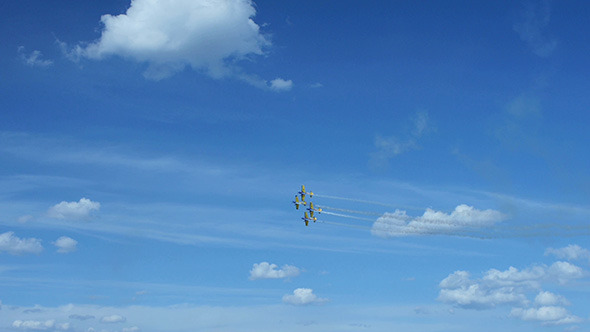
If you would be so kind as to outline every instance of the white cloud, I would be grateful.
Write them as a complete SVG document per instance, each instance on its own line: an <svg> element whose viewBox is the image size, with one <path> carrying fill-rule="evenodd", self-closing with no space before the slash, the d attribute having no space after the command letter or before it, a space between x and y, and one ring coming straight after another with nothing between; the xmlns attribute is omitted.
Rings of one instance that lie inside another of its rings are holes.
<svg viewBox="0 0 590 332"><path fill-rule="evenodd" d="M527 305L531 302L527 299L526 294L534 290L539 290L543 283L556 283L563 284L570 280L583 277L583 271L577 266L564 262L556 262L550 266L538 265L521 270L511 267L503 271L491 269L486 272L481 279L471 279L468 271L457 271L441 281L439 285L440 290L438 299L443 302L466 308L488 308L503 304L514 304ZM564 304L568 303L566 299L553 293L541 291L535 299L535 303L540 305L559 304Z"/></svg>
<svg viewBox="0 0 590 332"><path fill-rule="evenodd" d="M292 80L286 80L279 78L273 79L275 80L270 81L270 89L276 91L288 91L292 89L293 85L293 84Z"/></svg>
<svg viewBox="0 0 590 332"><path fill-rule="evenodd" d="M0 252L7 252L11 254L19 254L32 253L36 254L41 252L43 248L41 244L41 240L34 238L20 238L14 235L14 232L7 232L0 234Z"/></svg>
<svg viewBox="0 0 590 332"><path fill-rule="evenodd" d="M564 283L571 279L576 279L581 278L584 274L583 270L579 267L568 262L559 261L554 263L549 267L548 272L552 278L563 284Z"/></svg>
<svg viewBox="0 0 590 332"><path fill-rule="evenodd" d="M568 313L568 312L565 308L557 306L542 306L537 308L513 308L510 315L517 318L528 321L539 321L546 325L556 325L576 323L581 321L581 319Z"/></svg>
<svg viewBox="0 0 590 332"><path fill-rule="evenodd" d="M139 332L140 330L137 326L133 326L133 327L124 328L120 331L123 332Z"/></svg>
<svg viewBox="0 0 590 332"><path fill-rule="evenodd" d="M421 217L412 217L407 215L405 211L397 210L393 213L386 213L378 219L373 225L371 230L372 234L382 237L396 237L414 235L441 234L459 234L465 230L472 231L479 228L491 226L497 222L506 218L503 214L494 210L479 210L473 207L461 203L455 210L449 214L440 211L436 211L428 208Z"/></svg>
<svg viewBox="0 0 590 332"><path fill-rule="evenodd" d="M103 316L100 320L101 323L118 323L125 322L126 320L126 318L120 315L118 315L114 314L114 315L107 316Z"/></svg>
<svg viewBox="0 0 590 332"><path fill-rule="evenodd" d="M250 280L263 279L272 279L294 277L300 275L300 269L294 266L285 265L280 269L276 269L279 267L275 264L270 264L267 262L263 262L259 263L255 263L252 268L250 272Z"/></svg>
<svg viewBox="0 0 590 332"><path fill-rule="evenodd" d="M52 65L54 61L42 59L42 54L39 50L35 50L29 54L25 54L25 49L22 45L17 48L17 52L21 60L27 65L33 67L46 67Z"/></svg>
<svg viewBox="0 0 590 332"><path fill-rule="evenodd" d="M62 236L56 240L53 244L58 248L57 252L60 253L69 253L75 251L77 246L77 241L69 237L65 236Z"/></svg>
<svg viewBox="0 0 590 332"><path fill-rule="evenodd" d="M79 45L68 53L69 57L77 58L84 57L92 59L102 59L108 56L115 55L149 64L143 75L147 78L157 80L170 76L188 66L198 71L203 71L215 78L234 76L238 78L243 75L236 66L235 62L257 55L263 55L271 43L267 36L260 32L260 27L251 19L257 14L252 0L172 0L166 1L144 0L133 0L126 13L115 16L107 14L101 17L103 28L101 37L95 42L85 45ZM277 79L271 82L271 88L281 90L290 88L292 82ZM256 86L266 85L266 81L258 80L252 84Z"/></svg>
<svg viewBox="0 0 590 332"><path fill-rule="evenodd" d="M15 320L12 324L12 328L28 331L66 331L70 329L70 324L66 323L56 324L55 320L50 320L43 321L27 320L26 321L20 320Z"/></svg>
<svg viewBox="0 0 590 332"><path fill-rule="evenodd" d="M298 288L294 290L292 295L288 294L283 296L283 302L288 304L299 305L317 304L326 302L328 300L323 298L319 298L314 294L312 289L306 288Z"/></svg>
<svg viewBox="0 0 590 332"><path fill-rule="evenodd" d="M557 40L547 36L544 31L550 21L551 10L548 1L540 1L538 4L528 3L526 8L522 14L521 21L513 25L513 29L517 32L520 37L531 49L533 53L541 57L548 57L553 53L557 46Z"/></svg>
<svg viewBox="0 0 590 332"><path fill-rule="evenodd" d="M521 293L515 292L513 287L508 286L494 287L480 281L470 279L470 274L465 271L456 271L440 282L439 287L441 288L438 299L443 302L452 304L460 307L480 309L493 307L503 304L525 304L527 300L525 295Z"/></svg>
<svg viewBox="0 0 590 332"><path fill-rule="evenodd" d="M77 220L86 219L90 217L92 212L100 210L100 203L91 201L91 200L86 198L82 198L77 202L69 202L63 201L55 205L48 210L47 215L51 218L62 219L66 219Z"/></svg>
<svg viewBox="0 0 590 332"><path fill-rule="evenodd" d="M537 321L544 325L553 325L570 324L580 322L580 318L570 314L563 306L567 306L571 304L565 297L542 289L545 284L557 287L572 280L584 277L586 273L579 267L567 262L557 261L550 265L534 265L520 270L512 266L505 270L490 269L484 273L481 278L472 279L468 271L457 271L449 275L439 283L440 290L438 300L456 306L468 309L487 309L502 305L513 305L510 316L527 321ZM534 301L528 300L534 295Z"/></svg>
<svg viewBox="0 0 590 332"><path fill-rule="evenodd" d="M544 306L565 305L570 305L569 301L564 297L560 295L555 294L548 291L541 291L535 298L534 303L535 305L540 306Z"/></svg>
<svg viewBox="0 0 590 332"><path fill-rule="evenodd" d="M573 260L590 260L590 251L581 247L577 245L568 245L567 247L555 249L553 248L549 248L545 251L545 255L552 255L560 259Z"/></svg>

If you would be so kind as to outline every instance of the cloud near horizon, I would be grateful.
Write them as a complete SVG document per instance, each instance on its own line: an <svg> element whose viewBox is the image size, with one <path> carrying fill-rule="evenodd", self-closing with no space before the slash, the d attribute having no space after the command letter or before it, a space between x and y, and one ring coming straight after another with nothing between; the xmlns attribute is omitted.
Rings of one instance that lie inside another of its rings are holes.
<svg viewBox="0 0 590 332"><path fill-rule="evenodd" d="M552 289L569 283L573 280L584 278L587 274L583 269L570 263L562 261L557 261L550 265L534 265L520 270L511 266L506 270L489 269L481 278L473 279L468 271L459 270L450 274L439 283L440 290L438 300L456 307L481 310L490 309L500 306L512 306L510 317L516 318L527 321L537 321L544 325L559 325L580 322L581 318L569 313L565 306L572 305L564 296L543 290L543 285L549 285ZM529 300L532 294L536 294L533 301Z"/></svg>
<svg viewBox="0 0 590 332"><path fill-rule="evenodd" d="M16 330L31 331L67 331L71 328L69 323L58 323L53 319L49 320L43 321L28 320L22 321L24 320L15 320L12 324L12 328Z"/></svg>
<svg viewBox="0 0 590 332"><path fill-rule="evenodd" d="M272 45L270 39L260 31L260 27L251 19L257 14L252 0L171 0L167 1L133 0L125 14L115 15L104 14L100 19L103 26L101 37L92 43L80 44L69 50L65 44L61 43L67 56L76 61L82 58L100 60L110 56L118 56L149 65L144 74L147 79L160 80L171 76L188 66L197 71L201 71L214 78L233 77L258 87L276 91L286 91L292 87L292 81L277 78L269 82L252 75L241 73L235 62L266 54L264 50Z"/></svg>
<svg viewBox="0 0 590 332"><path fill-rule="evenodd" d="M101 324L102 323L111 324L117 323L126 322L126 318L120 315L112 314L114 315L104 316L100 319Z"/></svg>

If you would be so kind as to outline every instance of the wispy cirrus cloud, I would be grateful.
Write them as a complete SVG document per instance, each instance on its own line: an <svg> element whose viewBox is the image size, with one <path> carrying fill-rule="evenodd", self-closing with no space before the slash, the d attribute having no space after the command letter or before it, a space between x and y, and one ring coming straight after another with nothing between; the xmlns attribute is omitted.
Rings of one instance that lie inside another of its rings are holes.
<svg viewBox="0 0 590 332"><path fill-rule="evenodd" d="M243 60L251 60L256 56L262 56L271 44L269 37L260 31L260 27L252 18L257 14L252 0L182 0L162 1L134 0L124 14L116 15L105 14L100 18L103 26L100 38L94 42L77 45L73 48L61 43L65 53L70 58L77 61L81 58L100 60L110 56L118 56L149 65L143 74L147 79L158 80L169 77L189 67L197 71L201 71L214 78L232 77L242 80L255 86L275 91L285 91L291 89L292 81L277 78L268 82L253 75L243 74L236 63Z"/></svg>
<svg viewBox="0 0 590 332"><path fill-rule="evenodd" d="M556 48L558 43L556 39L548 35L546 31L545 31L550 22L551 12L549 1L544 0L537 3L528 2L525 9L522 11L520 19L513 26L514 31L516 31L520 37L531 49L534 54L541 57L548 57L553 53Z"/></svg>
<svg viewBox="0 0 590 332"><path fill-rule="evenodd" d="M370 164L376 168L382 168L387 166L389 160L403 153L420 148L419 141L420 138L433 129L432 123L427 112L416 112L412 120L412 127L408 134L401 138L397 136L385 136L377 135L375 138L374 144L377 150L371 153Z"/></svg>
<svg viewBox="0 0 590 332"><path fill-rule="evenodd" d="M43 56L41 52L37 50L35 50L30 53L26 53L24 46L19 46L17 49L18 56L22 61L25 64L32 67L47 67L53 64L52 60L43 59Z"/></svg>

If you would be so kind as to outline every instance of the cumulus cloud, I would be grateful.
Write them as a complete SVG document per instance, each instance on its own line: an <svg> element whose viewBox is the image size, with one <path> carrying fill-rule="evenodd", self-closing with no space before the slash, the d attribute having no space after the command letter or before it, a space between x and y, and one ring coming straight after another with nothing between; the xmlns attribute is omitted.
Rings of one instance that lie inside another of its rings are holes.
<svg viewBox="0 0 590 332"><path fill-rule="evenodd" d="M461 204L455 208L455 210L449 214L428 208L421 217L412 217L407 215L405 211L397 210L392 213L386 213L378 219L373 225L371 231L373 235L384 237L395 237L415 235L440 234L458 234L463 231L468 230L474 230L479 228L491 226L500 221L505 219L504 215L497 211L489 209L485 210L479 210L471 206Z"/></svg>
<svg viewBox="0 0 590 332"><path fill-rule="evenodd" d="M294 266L288 265L284 265L280 270L276 264L269 264L268 262L254 263L253 267L250 272L250 280L263 279L273 279L294 277L300 275L300 269Z"/></svg>
<svg viewBox="0 0 590 332"><path fill-rule="evenodd" d="M583 277L584 271L579 267L571 263L562 261L559 261L552 264L548 269L548 275L552 277L553 279L558 281L559 283L563 284L572 279L577 279Z"/></svg>
<svg viewBox="0 0 590 332"><path fill-rule="evenodd" d="M563 284L571 280L580 278L584 275L581 268L566 262L556 262L551 265L537 265L521 270L511 267L503 271L495 269L490 269L479 279L472 279L467 271L456 271L440 282L440 290L438 299L443 302L449 303L460 307L481 309L494 307L503 304L512 304L527 305L531 302L527 299L526 294L534 290L539 290L543 283L556 283ZM555 294L541 291L535 299L535 303L540 305L559 304L567 303L566 299Z"/></svg>
<svg viewBox="0 0 590 332"><path fill-rule="evenodd" d="M448 276L439 283L440 290L438 300L459 307L467 309L488 309L503 305L513 306L509 316L527 321L535 321L545 325L553 325L570 324L580 322L580 318L569 313L565 307L571 304L565 297L542 289L546 285L553 287L568 283L573 280L585 277L586 273L580 267L564 261L557 261L550 265L533 265L523 269L518 269L512 266L505 270L489 269L479 278L472 278L468 271L456 271Z"/></svg>
<svg viewBox="0 0 590 332"><path fill-rule="evenodd" d="M43 249L40 239L32 238L20 238L14 235L14 232L6 232L1 234L0 235L0 252L7 252L11 254L21 254L32 253L36 254L40 253Z"/></svg>
<svg viewBox="0 0 590 332"><path fill-rule="evenodd" d="M66 236L63 236L59 238L53 243L58 249L57 250L58 253L69 253L75 251L77 248L77 241L71 238Z"/></svg>
<svg viewBox="0 0 590 332"><path fill-rule="evenodd" d="M541 57L548 57L553 53L557 46L557 40L548 36L545 31L550 21L551 11L548 1L540 1L538 4L528 3L526 8L522 13L521 19L513 25L513 29L517 32L521 39L530 47L534 54Z"/></svg>
<svg viewBox="0 0 590 332"><path fill-rule="evenodd" d="M503 304L526 304L527 300L525 295L521 293L515 292L513 287L507 286L494 286L482 281L472 280L469 273L465 271L456 271L440 282L439 287L441 288L438 299L443 302L448 303L465 308L479 309L490 308Z"/></svg>
<svg viewBox="0 0 590 332"><path fill-rule="evenodd" d="M54 320L39 321L31 320L22 321L24 320L15 320L12 324L12 328L27 331L66 331L70 329L70 323L63 323L59 324Z"/></svg>
<svg viewBox="0 0 590 332"><path fill-rule="evenodd" d="M293 294L288 294L283 296L283 302L288 304L297 305L303 305L324 303L329 300L323 298L319 298L314 294L312 289L306 288L298 288L293 291Z"/></svg>
<svg viewBox="0 0 590 332"><path fill-rule="evenodd" d="M564 297L560 295L555 294L548 291L541 291L535 298L534 303L535 305L540 306L544 306L565 305L570 305L569 301Z"/></svg>
<svg viewBox="0 0 590 332"><path fill-rule="evenodd" d="M559 248L558 249L550 248L546 249L545 255L552 255L560 259L573 260L583 260L590 261L590 251L581 247L577 245L568 245L567 247Z"/></svg>
<svg viewBox="0 0 590 332"><path fill-rule="evenodd" d="M33 67L46 67L52 65L54 61L43 59L42 53L40 51L36 50L30 53L25 53L25 48L22 46L18 46L17 51L19 58L27 65Z"/></svg>
<svg viewBox="0 0 590 332"><path fill-rule="evenodd" d="M118 323L125 322L126 320L126 318L120 315L118 315L114 314L114 315L107 316L103 316L100 320L101 323Z"/></svg>
<svg viewBox="0 0 590 332"><path fill-rule="evenodd" d="M81 198L78 202L69 202L63 201L53 206L49 209L47 213L48 217L58 219L62 219L79 220L88 219L92 213L100 209L100 202L94 202L89 199L85 198Z"/></svg>
<svg viewBox="0 0 590 332"><path fill-rule="evenodd" d="M265 49L271 45L270 39L261 32L259 25L253 21L256 11L252 0L170 0L166 1L146 0L133 0L126 13L114 16L107 14L100 17L103 27L101 37L92 43L78 46L68 52L69 57L78 59L81 57L99 60L113 55L148 64L148 69L143 73L146 78L157 80L171 76L189 66L195 70L202 71L215 78L231 76L239 77L250 77L246 80L256 86L266 86L268 82L261 80L252 81L252 76L241 74L235 62L265 54ZM270 82L270 88L277 91L290 89L292 82L277 78Z"/></svg>
<svg viewBox="0 0 590 332"><path fill-rule="evenodd" d="M554 306L542 306L537 308L513 308L510 315L517 318L528 321L537 321L542 323L545 325L558 325L575 323L582 322L581 318L571 315L564 307Z"/></svg>

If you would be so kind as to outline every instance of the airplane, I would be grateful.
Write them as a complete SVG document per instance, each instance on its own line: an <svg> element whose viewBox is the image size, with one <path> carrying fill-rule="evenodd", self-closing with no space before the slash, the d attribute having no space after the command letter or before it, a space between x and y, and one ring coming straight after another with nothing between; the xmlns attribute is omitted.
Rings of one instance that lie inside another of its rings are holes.
<svg viewBox="0 0 590 332"><path fill-rule="evenodd" d="M310 199L314 195L313 192L306 193L305 188L305 187L306 186L302 185L301 189L302 190L297 193L301 195L301 200L304 201L305 201L305 195L308 194L309 194Z"/></svg>
<svg viewBox="0 0 590 332"><path fill-rule="evenodd" d="M318 214L322 212L322 209L320 208L314 208L313 203L314 202L310 202L310 207L307 209L310 213L311 218L314 218L314 212L317 212Z"/></svg>
<svg viewBox="0 0 590 332"><path fill-rule="evenodd" d="M310 220L311 221L316 222L317 220L317 218L313 217L310 218L307 212L305 212L304 217L300 218L303 220L304 220L306 226L308 226Z"/></svg>
<svg viewBox="0 0 590 332"><path fill-rule="evenodd" d="M295 196L295 200L291 203L295 203L294 204L297 210L298 208L299 210L299 205L304 205L308 204L304 201L299 201L299 198L296 194Z"/></svg>

